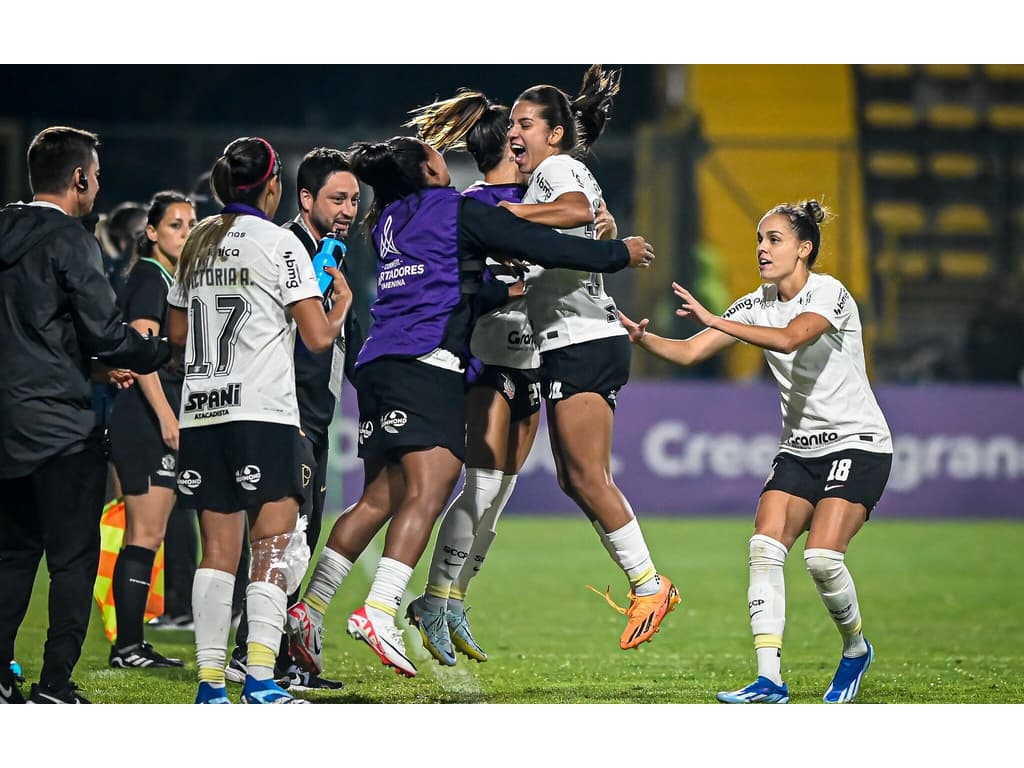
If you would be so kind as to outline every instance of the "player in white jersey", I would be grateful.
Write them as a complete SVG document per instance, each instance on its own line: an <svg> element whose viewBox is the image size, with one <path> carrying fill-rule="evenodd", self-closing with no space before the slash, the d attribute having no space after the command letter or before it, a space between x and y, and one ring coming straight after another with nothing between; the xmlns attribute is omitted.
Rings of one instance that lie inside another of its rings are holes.
<svg viewBox="0 0 1024 768"><path fill-rule="evenodd" d="M658 574L633 511L611 476L611 447L615 402L619 390L628 380L631 350L627 332L619 321L617 309L599 274L564 269L546 270L531 265L527 277L527 310L542 358L542 383L547 405L548 430L560 488L585 512L614 561L622 568L630 584L628 609L618 607L605 592L608 602L627 617L627 625L619 641L622 649L634 648L653 638L666 614L680 601L678 590L667 577ZM619 71L607 72L595 64L586 73L580 95L574 101L554 86L539 85L522 92L513 107L508 138L519 170L531 176L523 204L501 204L519 216L583 238L616 237L614 222L607 214L600 187L586 166L572 155L584 155L600 135L619 87Z"/></svg>
<svg viewBox="0 0 1024 768"><path fill-rule="evenodd" d="M812 272L820 246L820 225L829 214L816 200L794 204L783 204L770 209L758 224L756 256L763 285L734 303L721 317L711 314L683 286L672 284L683 305L676 314L698 320L706 329L685 340L665 339L647 331L648 320L635 323L622 315L633 342L664 359L684 365L697 364L739 340L762 348L780 391L783 426L780 446L761 494L749 547L749 581L748 604L758 666L758 679L740 690L719 692L718 700L728 703L787 703L790 693L781 676L781 653L785 616L784 561L798 538L809 530L803 558L820 595L842 637L843 649L839 666L823 697L827 703L852 702L875 653L864 636L855 586L844 560L851 539L863 526L884 490L892 464L892 443L888 426L873 394L865 370L861 322L856 303L842 283L830 276Z"/></svg>
<svg viewBox="0 0 1024 768"><path fill-rule="evenodd" d="M406 615L419 630L425 646L442 665L455 665L455 649L481 663L489 658L473 637L464 603L470 582L479 573L496 536L496 527L536 437L540 406L540 361L523 296L513 296L523 288L522 281L507 268L490 258L486 264L495 281L483 285L506 284L513 298L478 317L470 340L471 356L466 375L467 444L463 487L445 512L437 534L424 593L411 602ZM419 138L440 151L464 149L472 155L483 178L462 193L494 206L501 200L522 202L526 179L514 162L506 136L510 108L490 101L483 93L461 90L457 95L414 110L407 125L418 129Z"/></svg>
<svg viewBox="0 0 1024 768"><path fill-rule="evenodd" d="M335 304L328 314L305 248L293 233L272 223L282 192L280 159L266 139L246 136L230 143L211 169L211 187L224 206L221 214L205 218L188 237L168 300L171 342L186 346L180 425L177 489L201 510L202 558L192 586L199 685L196 703L227 703L224 672L231 618L231 598L243 540L243 514L248 514L251 555L250 582L245 595L248 618L248 670L241 697L242 703L291 703L297 700L273 682L273 668L285 622L287 594L299 588L310 554L297 522L299 505L310 490L312 455L300 432L294 373L295 326L307 347L318 352L331 348L351 305L351 293L340 272L330 269Z"/></svg>

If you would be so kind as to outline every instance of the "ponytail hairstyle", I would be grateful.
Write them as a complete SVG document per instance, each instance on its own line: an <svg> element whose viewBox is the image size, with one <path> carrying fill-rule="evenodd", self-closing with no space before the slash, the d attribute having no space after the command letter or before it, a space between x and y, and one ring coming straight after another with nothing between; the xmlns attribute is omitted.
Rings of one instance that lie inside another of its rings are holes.
<svg viewBox="0 0 1024 768"><path fill-rule="evenodd" d="M819 226L835 217L830 210L815 199L810 199L794 204L780 204L769 210L765 215L781 215L786 216L799 241L810 241L812 245L812 250L807 260L808 269L812 269L818 256L821 236Z"/></svg>
<svg viewBox="0 0 1024 768"><path fill-rule="evenodd" d="M266 185L281 173L281 160L269 142L261 137L241 137L229 143L214 164L210 174L210 186L215 197L220 204L240 203L255 207ZM205 217L190 233L183 248L178 270L178 280L186 286L195 273L208 267L215 257L217 246L235 221L237 214L221 214Z"/></svg>
<svg viewBox="0 0 1024 768"><path fill-rule="evenodd" d="M568 153L579 159L585 158L601 134L610 116L613 99L620 89L621 70L605 71L599 64L593 64L585 73L580 93L572 99L562 90L550 85L538 85L524 91L516 100L532 103L540 108L540 117L552 128L563 126L563 135L558 147L562 153Z"/></svg>
<svg viewBox="0 0 1024 768"><path fill-rule="evenodd" d="M483 93L461 87L454 96L410 111L411 118L402 126L417 128L418 138L442 153L448 150L466 150L472 155L479 171L485 174L497 166L504 158L508 150L507 131L509 116L509 107L491 102Z"/></svg>
<svg viewBox="0 0 1024 768"><path fill-rule="evenodd" d="M146 215L146 225L157 228L171 205L182 203L188 204L194 207L193 201L183 194L173 190L166 190L155 194L149 204ZM151 258L154 247L156 243L148 238L144 228L137 240L131 259L124 272L126 278L135 266L140 258Z"/></svg>
<svg viewBox="0 0 1024 768"><path fill-rule="evenodd" d="M423 190L428 186L422 166L428 159L425 143L415 138L404 136L395 136L383 142L357 142L348 148L353 172L359 180L373 189L373 200L364 218L364 235L372 237L372 232L384 208L407 195Z"/></svg>
<svg viewBox="0 0 1024 768"><path fill-rule="evenodd" d="M580 92L572 102L573 113L582 131L580 141L587 153L602 134L606 123L610 120L613 100L620 90L621 70L604 71L599 64L593 64L585 73Z"/></svg>

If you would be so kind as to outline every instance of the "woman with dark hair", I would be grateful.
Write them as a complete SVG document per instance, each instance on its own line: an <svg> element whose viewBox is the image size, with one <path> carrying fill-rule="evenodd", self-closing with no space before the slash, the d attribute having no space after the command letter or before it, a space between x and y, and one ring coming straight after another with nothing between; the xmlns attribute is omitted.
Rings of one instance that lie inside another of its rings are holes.
<svg viewBox="0 0 1024 768"><path fill-rule="evenodd" d="M143 625L154 558L165 536L168 520L175 503L175 474L179 436L177 419L184 376L180 352L157 372L136 377L137 384L116 398L110 431L112 460L117 470L125 501L125 539L114 569L112 585L117 623L117 638L110 651L109 664L113 667L159 668L184 666L180 660L165 658L144 640ZM128 278L120 300L126 322L144 335L167 336L168 293L187 237L197 223L193 203L179 192L166 191L155 194L148 208L145 227L126 272Z"/></svg>
<svg viewBox="0 0 1024 768"><path fill-rule="evenodd" d="M368 644L384 663L409 678L416 674L395 621L408 582L460 473L465 454L464 368L473 320L483 308L478 301L485 255L497 252L551 266L583 266L604 272L649 265L654 252L642 237L596 244L568 238L462 195L450 187L450 176L443 157L426 143L410 137L395 137L385 142L356 144L352 156L353 172L375 192L366 220L378 255L378 294L371 310L373 325L357 359L356 376L359 411L359 455L364 461L364 492L359 501L336 521L302 601L289 612L293 651L317 673L322 669L322 626L324 613L353 564L380 528L390 519L382 557L365 603L348 618L348 633Z"/></svg>
<svg viewBox="0 0 1024 768"><path fill-rule="evenodd" d="M758 668L758 679L739 690L718 692L717 700L728 703L788 703L789 691L781 676L781 655L785 616L784 562L799 536L809 530L803 555L807 569L843 640L841 661L822 699L828 703L852 702L875 653L864 636L855 585L845 562L845 553L884 491L893 459L891 434L866 376L861 321L856 303L841 281L813 271L820 247L820 226L830 214L816 199L799 203L778 205L767 212L758 223L756 257L763 286L737 300L720 318L707 311L687 289L673 282L674 293L683 301L678 316L694 318L706 328L686 340L665 339L647 331L648 319L635 323L624 315L620 316L634 343L665 360L682 365L695 365L739 341L761 347L780 390L783 423L780 445L760 496L750 541L748 605Z"/></svg>
<svg viewBox="0 0 1024 768"><path fill-rule="evenodd" d="M474 639L464 605L470 580L478 574L496 535L496 524L514 488L520 470L533 444L539 423L540 395L539 356L521 295L477 318L470 342L472 358L465 373L467 434L465 482L444 514L435 543L424 593L409 604L407 618L419 628L425 646L441 664L454 665L456 649L477 662L487 661L487 654ZM515 165L506 136L510 108L492 102L480 92L462 90L453 97L414 110L407 125L418 129L418 137L439 151L466 149L484 178L464 190L462 194L493 206L502 201L522 202L526 179ZM507 283L514 292L523 285L517 274L494 259L488 259L485 278Z"/></svg>
<svg viewBox="0 0 1024 768"><path fill-rule="evenodd" d="M298 522L298 507L310 489L312 457L302 437L295 389L294 354L296 325L306 347L319 352L332 346L351 304L351 293L341 273L328 267L335 305L325 314L322 295L304 246L290 230L276 226L271 220L281 200L281 161L271 144L261 137L244 137L231 142L211 170L211 187L223 207L221 213L204 219L186 240L175 284L169 294L171 341L186 345L177 487L200 511L202 558L194 578L193 603L199 682L196 703L226 703L225 670L233 588L245 530L243 515L248 517L251 555L250 582L245 593L248 619L247 672L241 697L243 703L293 703L299 701L274 683L274 664L285 622L287 595L300 585L310 554Z"/></svg>
<svg viewBox="0 0 1024 768"><path fill-rule="evenodd" d="M652 639L664 618L681 599L675 585L656 569L634 512L612 478L611 447L617 393L628 382L631 354L627 330L620 324L614 299L605 291L602 275L586 271L550 270L531 267L527 275L527 310L543 363L542 390L547 403L548 432L560 487L587 515L613 560L621 567L630 585L628 608L621 608L605 593L607 601L628 619L619 646L628 650ZM501 203L517 215L584 239L614 236L616 226L603 209L602 190L588 169L578 158L586 155L602 132L619 86L619 72L592 65L586 73L580 95L573 100L555 86L539 85L524 91L513 105L508 139L519 170L529 176L529 187L521 204Z"/></svg>

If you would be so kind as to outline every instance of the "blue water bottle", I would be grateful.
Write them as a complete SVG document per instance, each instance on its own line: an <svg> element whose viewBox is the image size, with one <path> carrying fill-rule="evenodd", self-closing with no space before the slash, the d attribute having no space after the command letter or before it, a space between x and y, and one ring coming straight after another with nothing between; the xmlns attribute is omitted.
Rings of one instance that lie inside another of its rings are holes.
<svg viewBox="0 0 1024 768"><path fill-rule="evenodd" d="M313 259L313 268L322 294L326 295L332 284L333 279L331 275L325 271L325 267L338 268L346 253L345 245L334 232L329 232L322 240L319 248Z"/></svg>

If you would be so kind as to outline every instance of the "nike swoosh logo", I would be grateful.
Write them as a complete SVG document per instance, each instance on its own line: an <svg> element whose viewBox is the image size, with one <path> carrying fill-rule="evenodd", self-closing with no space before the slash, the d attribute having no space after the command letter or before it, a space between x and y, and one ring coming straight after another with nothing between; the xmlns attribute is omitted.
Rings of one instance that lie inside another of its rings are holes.
<svg viewBox="0 0 1024 768"><path fill-rule="evenodd" d="M446 558L442 561L447 565L453 567L457 567L461 565L463 563L453 563L449 562Z"/></svg>
<svg viewBox="0 0 1024 768"><path fill-rule="evenodd" d="M13 685L10 687L6 687L0 684L0 695L4 698L10 698L13 693Z"/></svg>
<svg viewBox="0 0 1024 768"><path fill-rule="evenodd" d="M840 488L844 487L844 484L836 484L834 485L826 485L824 488L825 491L834 490L832 489Z"/></svg>
<svg viewBox="0 0 1024 768"><path fill-rule="evenodd" d="M319 492L322 493L326 492L327 488L327 486L325 485L320 488Z"/></svg>
<svg viewBox="0 0 1024 768"><path fill-rule="evenodd" d="M760 609L750 614L750 618L752 618L763 611L763 609Z"/></svg>

